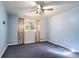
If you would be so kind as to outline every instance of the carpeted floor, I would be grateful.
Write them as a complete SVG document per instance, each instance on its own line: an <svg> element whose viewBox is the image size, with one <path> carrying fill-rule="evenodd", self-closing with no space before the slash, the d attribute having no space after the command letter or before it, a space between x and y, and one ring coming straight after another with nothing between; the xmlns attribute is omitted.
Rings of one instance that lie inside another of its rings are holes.
<svg viewBox="0 0 79 59"><path fill-rule="evenodd" d="M60 46L59 46L55 44L53 44L49 42L43 42L39 43L35 44L36 43L30 44L20 45L8 46L8 47L4 53L2 57L3 58L65 58L76 57L74 58L79 57L79 53L75 52L69 52L69 50Z"/></svg>

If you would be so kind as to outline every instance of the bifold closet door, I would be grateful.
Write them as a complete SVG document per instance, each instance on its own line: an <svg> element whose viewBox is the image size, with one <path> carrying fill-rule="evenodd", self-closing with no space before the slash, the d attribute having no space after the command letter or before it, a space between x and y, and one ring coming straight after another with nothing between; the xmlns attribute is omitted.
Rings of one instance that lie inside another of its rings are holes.
<svg viewBox="0 0 79 59"><path fill-rule="evenodd" d="M19 22L18 26L19 24L18 29L18 44L24 44L24 18L19 18Z"/></svg>

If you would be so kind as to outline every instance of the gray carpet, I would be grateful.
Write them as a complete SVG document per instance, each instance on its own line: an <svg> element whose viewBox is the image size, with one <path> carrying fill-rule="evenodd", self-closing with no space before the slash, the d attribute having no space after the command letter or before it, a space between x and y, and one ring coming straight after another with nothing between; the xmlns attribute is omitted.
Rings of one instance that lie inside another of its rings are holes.
<svg viewBox="0 0 79 59"><path fill-rule="evenodd" d="M34 43L30 44L20 45L8 46L8 47L4 53L2 57L3 58L67 58L76 57L74 58L79 57L79 53L76 52L72 53L74 52L69 52L69 50L65 48L55 44L53 44L49 42L39 42L41 43L36 43L38 44Z"/></svg>

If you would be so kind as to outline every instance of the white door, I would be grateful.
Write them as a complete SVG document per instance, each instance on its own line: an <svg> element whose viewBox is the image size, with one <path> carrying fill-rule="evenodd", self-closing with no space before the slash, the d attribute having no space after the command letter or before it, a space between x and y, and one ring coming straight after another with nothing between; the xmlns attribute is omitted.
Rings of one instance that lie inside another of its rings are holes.
<svg viewBox="0 0 79 59"><path fill-rule="evenodd" d="M35 21L33 20L25 20L24 23L25 24L24 29L25 27L24 32L25 30L24 34L24 38L25 44L28 43L35 43Z"/></svg>
<svg viewBox="0 0 79 59"><path fill-rule="evenodd" d="M25 43L34 43L35 41L35 31L25 31L25 36L24 37Z"/></svg>

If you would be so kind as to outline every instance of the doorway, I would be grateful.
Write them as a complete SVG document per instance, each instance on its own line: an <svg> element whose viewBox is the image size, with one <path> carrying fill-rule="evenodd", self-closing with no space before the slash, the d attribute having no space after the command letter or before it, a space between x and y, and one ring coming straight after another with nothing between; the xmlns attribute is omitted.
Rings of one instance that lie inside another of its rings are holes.
<svg viewBox="0 0 79 59"><path fill-rule="evenodd" d="M22 19L21 17L19 21L19 30L21 30L21 31L19 31L19 35L18 35L19 38L18 41L23 42L23 43L19 43L19 44L35 43L35 42L40 42L40 24L38 20ZM23 28L23 29L22 28ZM22 30L21 29L22 29Z"/></svg>
<svg viewBox="0 0 79 59"><path fill-rule="evenodd" d="M36 28L36 24L35 20L29 20L25 19L24 22L24 37L25 43L35 43L35 36Z"/></svg>

